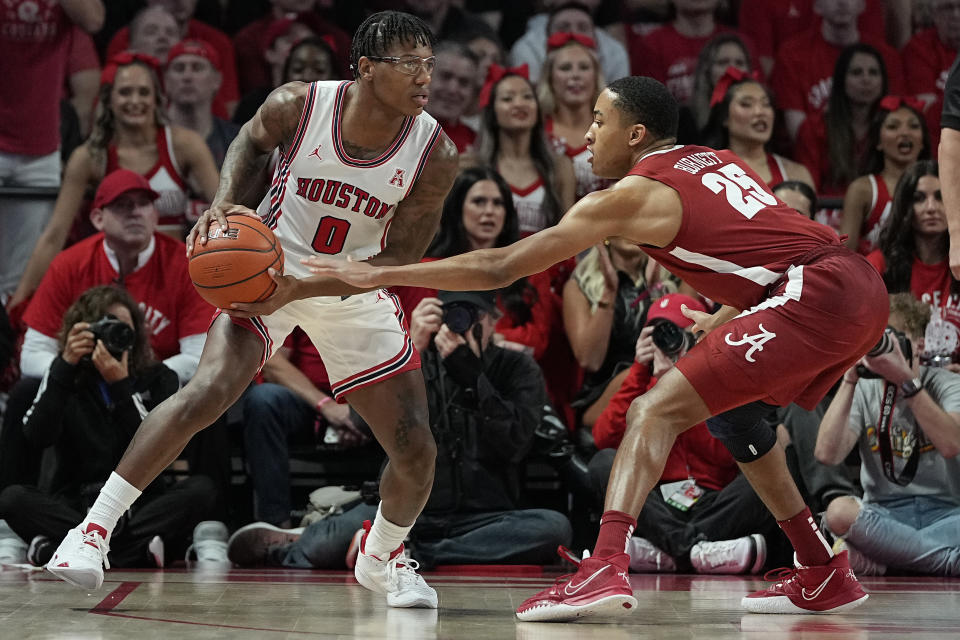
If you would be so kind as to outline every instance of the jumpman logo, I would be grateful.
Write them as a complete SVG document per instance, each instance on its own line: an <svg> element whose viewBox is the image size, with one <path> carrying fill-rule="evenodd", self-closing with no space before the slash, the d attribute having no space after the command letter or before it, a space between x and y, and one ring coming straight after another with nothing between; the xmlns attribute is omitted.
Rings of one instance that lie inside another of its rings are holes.
<svg viewBox="0 0 960 640"><path fill-rule="evenodd" d="M319 159L317 160L322 160L321 156L319 154L319 149L320 149L322 145L317 145L317 146L308 156L308 157L315 156Z"/></svg>
<svg viewBox="0 0 960 640"><path fill-rule="evenodd" d="M760 333L753 335L746 334L739 340L731 340L732 333L728 333L725 337L725 341L728 345L735 346L743 345L747 344L751 345L745 354L746 361L751 363L756 362L752 355L757 351L762 351L765 343L771 339L776 337L775 333L763 329L762 323L758 325Z"/></svg>

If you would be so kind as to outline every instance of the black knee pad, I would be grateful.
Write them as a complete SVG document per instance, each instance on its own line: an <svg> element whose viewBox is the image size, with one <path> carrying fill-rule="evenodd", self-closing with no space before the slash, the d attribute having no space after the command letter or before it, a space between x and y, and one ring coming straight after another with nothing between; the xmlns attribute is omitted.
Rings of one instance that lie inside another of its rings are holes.
<svg viewBox="0 0 960 640"><path fill-rule="evenodd" d="M770 422L766 418L775 407L762 402L753 402L710 418L706 421L708 432L724 444L736 461L745 463L755 461L771 450L776 443L776 433Z"/></svg>

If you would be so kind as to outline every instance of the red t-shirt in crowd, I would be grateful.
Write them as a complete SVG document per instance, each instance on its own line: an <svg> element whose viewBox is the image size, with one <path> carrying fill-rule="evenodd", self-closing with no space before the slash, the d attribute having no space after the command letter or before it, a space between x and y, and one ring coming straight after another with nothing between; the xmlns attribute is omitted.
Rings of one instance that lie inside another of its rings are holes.
<svg viewBox="0 0 960 640"><path fill-rule="evenodd" d="M464 153L467 149L473 145L477 135L475 131L463 123L458 121L456 124L442 123L441 124L443 130L455 145L459 153Z"/></svg>
<svg viewBox="0 0 960 640"><path fill-rule="evenodd" d="M229 120L230 116L225 105L239 101L239 93L237 77L237 65L233 45L229 37L221 31L198 20L192 19L188 23L187 33L184 39L199 39L211 45L217 52L220 58L221 87L214 98L213 109L214 115L223 119ZM123 51L129 47L129 27L123 27L114 36L109 43L106 55L108 59L114 55ZM165 64L166 60L160 60L161 65Z"/></svg>
<svg viewBox="0 0 960 640"><path fill-rule="evenodd" d="M940 39L935 28L929 28L914 35L903 48L902 55L904 69L909 70L906 80L906 89L911 94L932 93L942 98L949 70L959 51L949 48Z"/></svg>
<svg viewBox="0 0 960 640"><path fill-rule="evenodd" d="M822 110L827 104L831 89L834 67L842 49L825 41L818 26L789 39L779 48L771 78L771 82L779 108L786 110L797 110L811 113ZM879 51L885 63L888 79L888 94L901 94L904 86L902 63L898 52L884 42L867 34L861 34L861 41L874 47Z"/></svg>
<svg viewBox="0 0 960 640"><path fill-rule="evenodd" d="M849 184L830 184L829 178L831 167L828 153L826 125L823 112L817 112L809 115L804 121L799 130L796 144L794 150L794 159L807 167L815 181L818 195L822 197L843 197ZM854 156L862 159L866 153L867 139L854 139Z"/></svg>
<svg viewBox="0 0 960 640"><path fill-rule="evenodd" d="M814 0L741 0L740 4L738 25L741 33L749 38L759 55L773 58L777 52L777 46L789 38L819 24L818 16L813 12ZM858 28L861 33L874 40L881 40L885 38L885 28L883 0L867 0L865 7L858 20Z"/></svg>
<svg viewBox="0 0 960 640"><path fill-rule="evenodd" d="M953 330L944 335L942 331L931 335L928 326L928 340L942 341L953 346L952 352L960 356L960 295L951 295L950 290L953 281L948 260L933 264L925 264L918 258L914 258L911 270L910 292L918 299L933 306L943 320L952 325ZM885 259L880 249L868 254L867 259L882 276L886 268Z"/></svg>
<svg viewBox="0 0 960 640"><path fill-rule="evenodd" d="M73 25L60 6L59 0L5 0L0 8L0 77L4 83L0 93L0 152L37 156L47 155L56 151L60 145L60 101L71 43L70 32Z"/></svg>
<svg viewBox="0 0 960 640"><path fill-rule="evenodd" d="M699 485L709 489L720 490L734 479L739 471L737 464L724 445L710 435L705 423L701 422L679 435L676 439L666 463L660 482L670 482L694 478ZM646 392L655 385L656 379L651 377L648 365L635 362L617 393L612 398L594 424L592 431L595 443L598 449L619 447L626 429L626 413L633 400Z"/></svg>
<svg viewBox="0 0 960 640"><path fill-rule="evenodd" d="M733 30L719 24L710 35L699 37L688 37L678 32L671 22L654 30L644 37L639 35L633 28L627 28L627 43L630 56L631 72L635 75L648 75L664 83L681 105L688 103L693 93L694 74L699 54L704 45L717 34Z"/></svg>
<svg viewBox="0 0 960 640"><path fill-rule="evenodd" d="M163 360L180 353L179 338L206 332L215 309L198 295L188 274L184 243L156 232L154 252L140 268L124 277L122 284L142 309L151 334L150 342L157 358ZM24 321L27 326L49 337L57 337L66 310L82 293L94 286L117 283L119 275L112 265L106 253L103 233L98 233L68 248L55 257L24 314Z"/></svg>

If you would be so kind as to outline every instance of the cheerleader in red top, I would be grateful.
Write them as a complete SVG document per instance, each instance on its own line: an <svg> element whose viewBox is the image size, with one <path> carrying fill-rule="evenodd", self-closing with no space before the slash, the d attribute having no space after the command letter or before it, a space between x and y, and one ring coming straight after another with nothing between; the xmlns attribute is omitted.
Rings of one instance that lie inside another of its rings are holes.
<svg viewBox="0 0 960 640"><path fill-rule="evenodd" d="M478 97L478 102L483 108L474 158L465 160L464 165L479 164L493 167L510 185L520 224L520 233L524 236L554 225L574 201L575 180L572 161L564 154L556 152L548 142L544 130L542 114L533 85L529 81L526 65L507 69L494 64L489 67L487 80Z"/></svg>
<svg viewBox="0 0 960 640"><path fill-rule="evenodd" d="M157 60L140 54L123 53L110 60L103 71L94 125L89 139L74 151L65 168L62 186L50 221L39 239L11 302L11 306L26 300L36 288L53 258L64 246L77 214L81 210L86 192L93 190L106 174L118 168L128 169L147 177L151 187L162 196L156 205L162 217L177 214L181 225L186 221L188 199L184 191L187 186L206 202L212 201L217 189L219 177L212 155L202 137L189 129L165 126L161 109L163 98L157 75ZM182 240L184 232L180 229L176 236Z"/></svg>
<svg viewBox="0 0 960 640"><path fill-rule="evenodd" d="M712 95L710 116L702 135L706 145L719 149L727 148L735 153L769 185L773 186L786 180L797 180L813 186L812 176L804 165L767 151L774 129L774 109L769 90L757 80L758 73L747 73L731 65L717 81Z"/></svg>
<svg viewBox="0 0 960 640"><path fill-rule="evenodd" d="M561 299L557 293L563 285L562 281L555 282L554 272L570 273L574 265L572 259L561 263L562 269L552 269L520 279L498 293L498 306L503 314L496 326L497 333L494 339L500 346L527 352L541 365L552 404L568 425L573 425L574 415L570 404L580 385L581 375L573 356L563 328ZM487 167L473 167L465 170L458 176L444 204L440 229L423 261L430 261L479 249L508 246L519 238L518 216L512 200L509 187L501 176ZM429 314L437 324L443 316L436 289L417 287L393 287L404 307L414 317ZM426 348L432 333L411 336L417 348ZM434 326L430 322L410 323L414 327Z"/></svg>
<svg viewBox="0 0 960 640"><path fill-rule="evenodd" d="M867 150L867 137L871 121L881 97L887 94L888 85L886 68L883 58L877 50L867 44L855 44L844 49L837 60L831 85L839 90L831 91L825 112L812 113L805 119L798 132L794 158L808 168L813 176L820 197L842 197L849 184L858 176ZM817 220L839 230L840 210L825 210L818 213Z"/></svg>
<svg viewBox="0 0 960 640"><path fill-rule="evenodd" d="M547 40L548 52L537 88L539 101L545 117L545 129L555 143L572 160L576 181L575 198L579 199L588 193L610 186L611 181L598 178L593 172L588 160L589 156L584 136L593 121L593 106L604 86L603 76L593 39L583 35L567 33L555 33Z"/></svg>
<svg viewBox="0 0 960 640"><path fill-rule="evenodd" d="M889 219L880 236L880 248L866 257L881 273L890 293L910 292L921 301L931 304L931 319L926 329L921 357L923 363L949 358L948 369L960 373L960 282L951 276L948 258L949 237L944 205L942 200L938 164L934 161L922 160L909 167L897 185Z"/></svg>
<svg viewBox="0 0 960 640"><path fill-rule="evenodd" d="M846 245L865 255L877 248L880 234L891 208L892 194L905 169L919 159L928 159L930 155L930 141L922 111L922 103L909 98L889 95L880 101L878 110L872 122L868 139L869 153L866 164L866 174L853 181L846 192L840 228L841 235L847 235Z"/></svg>

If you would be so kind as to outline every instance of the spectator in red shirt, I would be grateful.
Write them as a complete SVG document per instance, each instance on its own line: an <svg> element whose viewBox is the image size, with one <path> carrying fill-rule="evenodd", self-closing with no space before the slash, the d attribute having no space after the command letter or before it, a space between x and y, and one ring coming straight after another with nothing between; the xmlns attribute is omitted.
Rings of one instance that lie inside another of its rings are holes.
<svg viewBox="0 0 960 640"><path fill-rule="evenodd" d="M158 5L167 9L174 17L178 26L178 35L175 41L185 38L203 40L213 46L220 56L222 63L223 82L214 104L215 114L219 117L228 119L232 113L239 96L237 80L237 65L233 45L228 36L221 31L192 17L198 0L147 0L148 7ZM115 34L108 46L106 56L110 58L120 52L130 48L130 28L124 27Z"/></svg>
<svg viewBox="0 0 960 640"><path fill-rule="evenodd" d="M889 219L880 235L880 248L868 255L868 259L882 275L890 293L910 292L918 299L931 305L931 319L926 328L921 357L923 362L937 356L950 359L949 369L960 373L960 282L952 277L948 259L949 237L945 212L940 189L939 167L935 161L922 160L907 169L897 186Z"/></svg>
<svg viewBox="0 0 960 640"><path fill-rule="evenodd" d="M268 32L275 23L286 20L294 20L307 26L311 33L324 37L330 45L336 57L337 66L331 77L347 78L352 76L349 69L350 36L338 26L322 18L313 11L317 0L270 0L270 10L260 18L252 22L236 33L233 40L239 72L239 80L240 90L245 94L264 86L276 86L266 52L271 48L273 38L268 38ZM290 42L287 49L280 52L281 63L287 56L290 46L295 42Z"/></svg>
<svg viewBox="0 0 960 640"><path fill-rule="evenodd" d="M795 150L795 158L810 170L820 195L828 197L842 197L850 183L861 174L867 151L867 141L870 125L882 96L886 95L888 85L884 61L878 51L869 45L857 44L844 49L837 61L832 82L838 89L831 92L825 112L812 114L801 126ZM818 212L818 219L834 228L839 229L840 210Z"/></svg>
<svg viewBox="0 0 960 640"><path fill-rule="evenodd" d="M710 39L719 33L732 30L716 22L715 15L719 0L672 0L677 16L669 23L656 29L643 38L638 37L633 30L628 30L628 48L630 52L631 70L634 75L648 75L664 83L681 105L689 105L694 89L694 74L700 52Z"/></svg>
<svg viewBox="0 0 960 640"><path fill-rule="evenodd" d="M79 212L83 210L85 193L96 186L105 174L119 168L134 170L147 178L154 190L162 193L156 208L161 217L161 229L182 238L182 229L190 204L190 190L207 202L211 202L218 185L218 173L212 157L202 138L193 131L166 125L160 107L163 101L155 60L136 54L124 53L108 62L102 77L96 119L91 137L71 155L64 173L64 183L56 202L53 215L39 239L11 302L16 305L26 300L38 285L47 267L65 244Z"/></svg>
<svg viewBox="0 0 960 640"><path fill-rule="evenodd" d="M144 313L154 353L186 383L195 371L214 309L199 297L189 277L184 244L157 232L154 202L158 196L143 176L131 171L120 169L107 176L101 183L95 195L91 219L99 233L67 249L54 259L24 315L24 322L28 327L21 356L21 369L24 376L41 377L58 353L57 335L64 312L81 293L96 285L115 283L122 285L139 304Z"/></svg>
<svg viewBox="0 0 960 640"><path fill-rule="evenodd" d="M476 99L478 71L478 58L471 50L461 43L450 41L442 41L433 50L437 63L430 85L430 98L426 108L427 112L439 121L444 131L456 145L458 151L462 153L472 145L476 138L476 132L461 121L462 116L469 112Z"/></svg>
<svg viewBox="0 0 960 640"><path fill-rule="evenodd" d="M925 114L933 148L937 148L939 142L940 124L939 120L943 105L944 90L948 73L960 50L960 3L956 0L932 0L932 7L935 26L916 33L904 47L902 53L904 69L909 70L906 80L908 92L915 95L927 104Z"/></svg>
<svg viewBox="0 0 960 640"><path fill-rule="evenodd" d="M3 89L0 93L0 185L26 187L59 187L61 174L60 143L60 108L61 88L67 73L71 42L70 33L74 25L90 33L98 31L104 22L104 8L101 0L81 0L65 3L54 0L8 0L0 14L0 75L3 79ZM4 198L0 225L0 302L5 302L20 280L25 264L53 210L48 200Z"/></svg>
<svg viewBox="0 0 960 640"><path fill-rule="evenodd" d="M920 159L930 159L930 137L924 122L921 103L911 98L888 96L881 100L868 134L867 155L864 174L851 183L844 196L843 215L840 226L840 233L847 236L846 246L865 255L876 249L880 234L891 210L892 196L900 179L908 167Z"/></svg>
<svg viewBox="0 0 960 640"><path fill-rule="evenodd" d="M820 24L782 43L779 50L771 79L779 107L784 110L787 129L791 139L796 140L800 126L806 117L821 110L827 105L831 92L831 79L842 48L858 43L865 43L873 46L883 58L892 93L902 93L903 75L899 54L885 43L883 39L859 30L857 21L865 6L864 0L814 0L814 11L823 18Z"/></svg>
<svg viewBox="0 0 960 640"><path fill-rule="evenodd" d="M814 0L740 0L738 25L743 36L749 39L759 57L760 66L765 75L769 76L773 67L777 46L791 37L816 26L818 22L817 17L814 13ZM866 0L866 9L860 15L857 22L858 30L872 41L882 40L886 38L885 21L885 11L890 3L883 0Z"/></svg>
<svg viewBox="0 0 960 640"><path fill-rule="evenodd" d="M636 572L695 571L699 573L758 573L766 558L766 542L763 533L772 533L776 527L727 449L709 433L704 422L678 436L668 457L659 484L660 491L651 492L638 518L635 535L628 544L631 570ZM653 302L647 316L647 322L637 342L635 359L621 388L612 398L593 426L594 441L600 450L589 463L590 473L602 501L614 457L626 430L626 415L632 401L650 389L694 343L694 337L686 330L693 322L681 312L681 305L696 311L706 311L700 301L682 294L668 294Z"/></svg>

